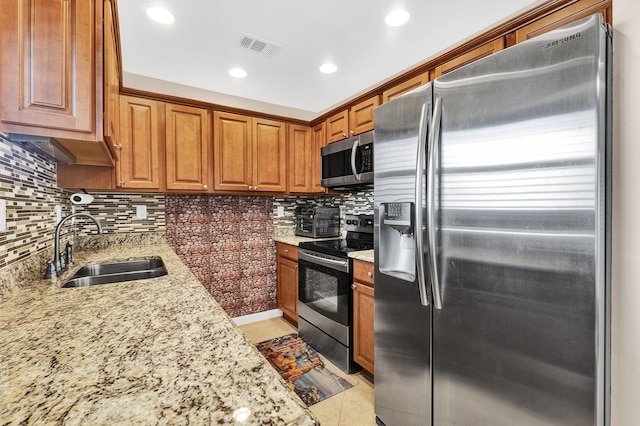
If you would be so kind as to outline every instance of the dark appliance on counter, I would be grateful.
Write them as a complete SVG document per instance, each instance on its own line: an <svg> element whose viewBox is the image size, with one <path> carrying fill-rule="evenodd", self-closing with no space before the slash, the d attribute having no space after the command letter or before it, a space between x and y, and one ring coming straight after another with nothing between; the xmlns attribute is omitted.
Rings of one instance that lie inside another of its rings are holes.
<svg viewBox="0 0 640 426"><path fill-rule="evenodd" d="M326 146L321 148L321 186L331 188L338 190L347 190L373 186L373 131L369 131L356 136L332 143Z"/></svg>
<svg viewBox="0 0 640 426"><path fill-rule="evenodd" d="M299 285L298 318L298 334L308 343L331 361L339 368L347 373L353 372L355 368L353 361L352 350L353 333L352 329L353 319L352 283L353 279L352 268L352 259L348 257L349 252L373 249L373 215L346 215L345 224L347 234L345 239L313 241L300 243L298 253L298 281Z"/></svg>
<svg viewBox="0 0 640 426"><path fill-rule="evenodd" d="M340 235L340 211L339 207L305 206L299 206L295 208L296 220L296 226L295 235L314 238L327 237L336 237Z"/></svg>

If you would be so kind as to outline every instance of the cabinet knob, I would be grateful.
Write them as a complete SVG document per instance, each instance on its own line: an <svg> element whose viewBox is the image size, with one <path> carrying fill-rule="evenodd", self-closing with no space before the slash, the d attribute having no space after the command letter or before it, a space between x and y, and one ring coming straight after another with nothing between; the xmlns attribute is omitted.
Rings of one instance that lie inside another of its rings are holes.
<svg viewBox="0 0 640 426"><path fill-rule="evenodd" d="M373 277L373 273L372 271L368 271L367 274L367 275L369 278Z"/></svg>
<svg viewBox="0 0 640 426"><path fill-rule="evenodd" d="M254 187L253 186L249 186L249 190L252 191L254 190Z"/></svg>
<svg viewBox="0 0 640 426"><path fill-rule="evenodd" d="M122 145L120 144L114 144L114 148L117 150L122 150Z"/></svg>
<svg viewBox="0 0 640 426"><path fill-rule="evenodd" d="M286 254L287 253L290 251L287 249L284 250Z"/></svg>
<svg viewBox="0 0 640 426"><path fill-rule="evenodd" d="M204 191L208 190L208 185L203 185L203 190L206 190Z"/></svg>
<svg viewBox="0 0 640 426"><path fill-rule="evenodd" d="M352 290L356 290L357 288L356 284L352 284L351 286Z"/></svg>
<svg viewBox="0 0 640 426"><path fill-rule="evenodd" d="M258 186L256 186L258 185L254 186L254 190L257 191L258 190Z"/></svg>
<svg viewBox="0 0 640 426"><path fill-rule="evenodd" d="M347 134L343 132L342 135L343 137L347 137Z"/></svg>
<svg viewBox="0 0 640 426"><path fill-rule="evenodd" d="M350 132L351 135L354 135L355 133L352 129Z"/></svg>

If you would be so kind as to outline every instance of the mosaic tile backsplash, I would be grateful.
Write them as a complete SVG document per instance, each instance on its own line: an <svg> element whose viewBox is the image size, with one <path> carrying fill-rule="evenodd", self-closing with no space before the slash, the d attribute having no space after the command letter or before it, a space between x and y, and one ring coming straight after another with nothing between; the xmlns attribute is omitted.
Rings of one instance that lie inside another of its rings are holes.
<svg viewBox="0 0 640 426"><path fill-rule="evenodd" d="M0 134L0 197L6 204L6 232L0 232L0 269L33 256L50 248L55 227L55 215L54 206L60 205L67 209L70 202L67 194L56 187L56 165L7 141Z"/></svg>
<svg viewBox="0 0 640 426"><path fill-rule="evenodd" d="M51 257L56 220L55 206L59 205L62 209L62 217L72 213L72 206L69 198L72 192L56 187L56 164L38 155L25 150L19 146L9 142L0 133L0 200L6 201L7 219L7 227L5 232L0 232L0 274L5 268L23 261L32 261L43 265L46 258ZM76 206L76 212L84 211L96 216L101 223L105 233L164 232L164 194L119 194L92 194L95 198L92 204L85 206ZM94 224L79 218L72 223L64 226L63 241L74 235L84 235L96 233ZM136 205L146 205L148 218L142 221L135 217Z"/></svg>
<svg viewBox="0 0 640 426"><path fill-rule="evenodd" d="M362 190L337 195L327 196L275 196L273 204L273 210L274 236L285 236L294 235L295 229L295 208L299 205L317 205L337 207L342 207L342 220L345 214L373 214L374 208L374 194L373 190ZM278 207L283 207L284 213L284 217L277 217L277 211Z"/></svg>
<svg viewBox="0 0 640 426"><path fill-rule="evenodd" d="M273 224L272 220L273 198L256 196L180 195L168 194L166 198L166 237L168 243L231 317L236 317L275 309L276 276L275 245L273 238Z"/></svg>

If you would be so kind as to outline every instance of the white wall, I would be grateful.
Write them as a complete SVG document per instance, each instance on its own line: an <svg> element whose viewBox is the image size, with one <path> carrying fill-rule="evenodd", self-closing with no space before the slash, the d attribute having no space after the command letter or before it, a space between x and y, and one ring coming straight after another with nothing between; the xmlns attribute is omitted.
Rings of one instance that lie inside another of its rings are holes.
<svg viewBox="0 0 640 426"><path fill-rule="evenodd" d="M636 0L613 0L614 51L614 102L613 211L612 331L612 426L640 425L640 2Z"/></svg>

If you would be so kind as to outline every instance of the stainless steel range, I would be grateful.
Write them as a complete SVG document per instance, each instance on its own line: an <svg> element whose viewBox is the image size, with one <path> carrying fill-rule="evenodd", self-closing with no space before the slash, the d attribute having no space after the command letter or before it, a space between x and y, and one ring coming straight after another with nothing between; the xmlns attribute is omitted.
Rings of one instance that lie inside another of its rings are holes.
<svg viewBox="0 0 640 426"><path fill-rule="evenodd" d="M300 336L339 368L348 373L354 371L352 352L352 340L353 308L351 284L353 280L352 269L352 259L348 257L349 252L373 249L373 215L347 215L345 219L346 239L305 242L299 244L299 272L298 331Z"/></svg>

